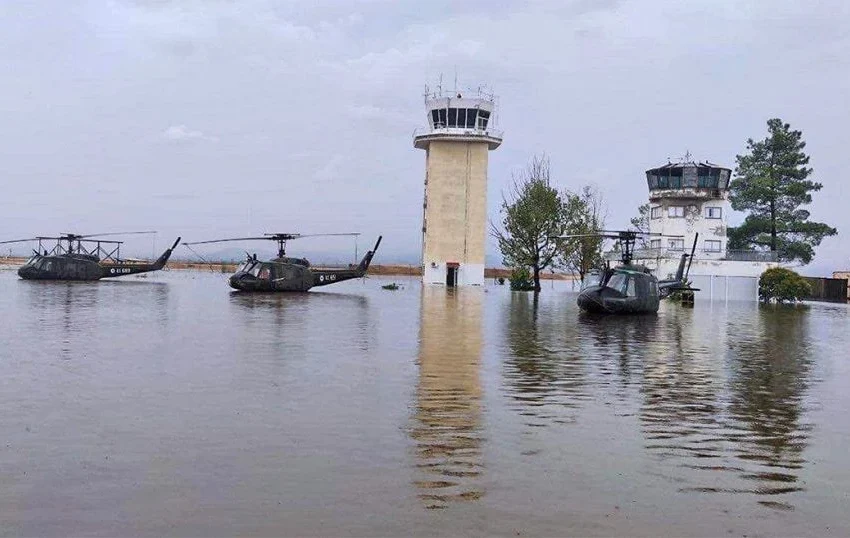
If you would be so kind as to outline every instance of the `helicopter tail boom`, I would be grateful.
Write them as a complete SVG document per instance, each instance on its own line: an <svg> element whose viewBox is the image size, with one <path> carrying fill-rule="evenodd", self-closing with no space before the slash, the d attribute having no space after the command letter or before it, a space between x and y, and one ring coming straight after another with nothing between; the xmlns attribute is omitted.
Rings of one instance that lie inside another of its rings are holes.
<svg viewBox="0 0 850 538"><path fill-rule="evenodd" d="M174 249L179 243L181 238L178 237L174 244L169 248L156 260L152 263L113 263L101 265L102 270L101 278L110 277L122 276L160 270L165 267Z"/></svg>
<svg viewBox="0 0 850 538"><path fill-rule="evenodd" d="M365 276L371 263L372 259L382 240L382 236L379 236L377 241L373 249L367 252L357 266L351 265L345 269L336 269L332 268L324 269L313 269L313 286L322 286L351 279L360 278Z"/></svg>

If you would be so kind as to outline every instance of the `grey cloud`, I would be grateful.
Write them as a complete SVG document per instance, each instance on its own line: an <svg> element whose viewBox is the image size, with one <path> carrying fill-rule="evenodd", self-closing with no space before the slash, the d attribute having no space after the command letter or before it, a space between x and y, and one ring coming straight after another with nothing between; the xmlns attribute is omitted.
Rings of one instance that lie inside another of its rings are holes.
<svg viewBox="0 0 850 538"><path fill-rule="evenodd" d="M101 229L105 223L157 223L163 234L182 233L209 236L282 228L356 228L369 236L386 231L386 255L413 250L419 240L424 153L411 147L411 131L425 122L422 89L442 75L452 83L457 70L460 86L489 84L500 97L504 146L491 153L489 203L491 217L497 218L499 194L533 153L548 152L556 181L566 189L596 182L607 196L611 226L623 226L647 193L642 171L688 149L698 157L730 165L749 137L764 137L765 119L778 115L805 133L817 179L826 185L811 207L814 216L850 232L850 218L837 201L850 136L844 128L850 118L844 97L850 90L849 4L845 2L635 1L563 1L305 2L265 0L115 0L108 3L58 3L52 12L24 2L0 19L0 153L9 199L24 203L1 203L0 226L9 235L76 226ZM830 239L818 250L815 271L849 264L841 239ZM152 193L192 194L164 211ZM75 212L68 206L104 206L103 211ZM32 203L53 209L33 216Z"/></svg>

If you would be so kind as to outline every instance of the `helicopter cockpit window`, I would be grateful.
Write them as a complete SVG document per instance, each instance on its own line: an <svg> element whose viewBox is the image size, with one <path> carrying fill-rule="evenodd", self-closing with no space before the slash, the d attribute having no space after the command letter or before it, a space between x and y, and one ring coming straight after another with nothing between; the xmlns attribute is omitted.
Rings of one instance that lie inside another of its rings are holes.
<svg viewBox="0 0 850 538"><path fill-rule="evenodd" d="M24 265L25 266L30 266L35 264L40 258L39 256L31 256Z"/></svg>
<svg viewBox="0 0 850 538"><path fill-rule="evenodd" d="M249 272L252 266L256 264L256 262L252 261L246 261L238 270L238 271L243 272Z"/></svg>
<svg viewBox="0 0 850 538"><path fill-rule="evenodd" d="M626 294L626 288L628 281L628 275L620 273L616 273L608 280L607 287L608 287L617 291L622 294Z"/></svg>
<svg viewBox="0 0 850 538"><path fill-rule="evenodd" d="M255 263L247 272L252 275L256 277L259 275L262 264L258 263Z"/></svg>
<svg viewBox="0 0 850 538"><path fill-rule="evenodd" d="M581 290L592 286L598 286L601 282L603 275L602 273L588 273L585 277L581 285Z"/></svg>
<svg viewBox="0 0 850 538"><path fill-rule="evenodd" d="M649 292L650 296L654 297L658 295L657 286L656 282L653 280L649 282Z"/></svg>
<svg viewBox="0 0 850 538"><path fill-rule="evenodd" d="M258 278L265 280L271 279L270 278L270 268L267 264L262 264L258 274Z"/></svg>

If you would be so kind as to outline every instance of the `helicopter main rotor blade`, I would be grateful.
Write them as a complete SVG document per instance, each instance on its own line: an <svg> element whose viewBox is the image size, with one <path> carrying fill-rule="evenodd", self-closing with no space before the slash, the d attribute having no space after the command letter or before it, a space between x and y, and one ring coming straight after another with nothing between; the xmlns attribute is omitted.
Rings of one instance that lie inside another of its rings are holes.
<svg viewBox="0 0 850 538"><path fill-rule="evenodd" d="M336 236L358 236L362 234L358 232L354 232L350 233L325 233L303 234L286 234L272 233L264 234L270 238L286 238L286 240L313 237Z"/></svg>
<svg viewBox="0 0 850 538"><path fill-rule="evenodd" d="M561 239L584 238L612 238L616 239L620 236L604 233L600 233L596 234L592 233L590 234L576 234L557 236L551 236L550 239Z"/></svg>
<svg viewBox="0 0 850 538"><path fill-rule="evenodd" d="M225 242L239 241L262 240L275 240L274 237L261 236L257 237L252 237L230 238L211 240L195 242L183 242L183 245L190 245L207 244Z"/></svg>
<svg viewBox="0 0 850 538"><path fill-rule="evenodd" d="M23 239L4 241L0 241L0 244L9 244L27 242L32 241L36 241L42 238L29 238L27 239Z"/></svg>
<svg viewBox="0 0 850 538"><path fill-rule="evenodd" d="M106 233L90 234L80 235L69 233L63 234L66 236L76 238L74 239L81 238L101 237L110 236L130 235L149 234L156 234L156 231L131 231L129 232L118 232Z"/></svg>

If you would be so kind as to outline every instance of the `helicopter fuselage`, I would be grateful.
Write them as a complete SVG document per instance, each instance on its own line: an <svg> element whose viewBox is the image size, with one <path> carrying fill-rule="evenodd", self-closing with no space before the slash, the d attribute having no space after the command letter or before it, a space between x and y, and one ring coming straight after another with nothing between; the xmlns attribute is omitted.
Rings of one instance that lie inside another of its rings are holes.
<svg viewBox="0 0 850 538"><path fill-rule="evenodd" d="M583 310L591 313L612 314L652 314L657 312L660 304L660 298L657 278L640 267L636 266L622 266L587 276L577 299L577 304Z"/></svg>
<svg viewBox="0 0 850 538"><path fill-rule="evenodd" d="M23 266L18 269L18 274L22 279L30 280L94 281L104 278L117 277L159 270L164 267L178 241L174 245L163 253L155 262L145 263L114 261L105 262L93 255L77 253L49 254L45 255L37 254L30 258Z"/></svg>
<svg viewBox="0 0 850 538"><path fill-rule="evenodd" d="M293 258L279 258L269 261L262 261L250 260L241 266L238 271L229 278L229 284L232 288L240 291L261 292L305 292L314 287L327 285L365 276L367 268L352 265L347 268L312 268L306 260Z"/></svg>
<svg viewBox="0 0 850 538"><path fill-rule="evenodd" d="M336 268L313 268L306 259L282 256L268 261L258 261L255 256L248 259L229 279L229 284L233 289L250 292L305 292L314 287L328 285L365 276L375 253L380 245L380 236L373 249L367 252L359 264Z"/></svg>

